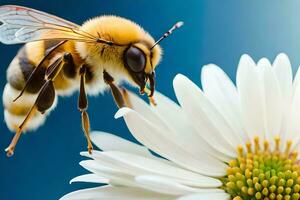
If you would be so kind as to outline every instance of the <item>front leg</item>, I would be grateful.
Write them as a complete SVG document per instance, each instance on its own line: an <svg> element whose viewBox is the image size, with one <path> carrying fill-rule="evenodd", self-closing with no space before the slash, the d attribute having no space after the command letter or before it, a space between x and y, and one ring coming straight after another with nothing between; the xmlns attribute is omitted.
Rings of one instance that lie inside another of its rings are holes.
<svg viewBox="0 0 300 200"><path fill-rule="evenodd" d="M90 137L90 126L89 117L87 112L88 104L87 96L85 90L85 83L86 69L86 65L82 65L80 69L80 91L78 101L78 108L81 113L82 123L82 127L87 140L88 146L88 151L91 155L93 148L92 143Z"/></svg>
<svg viewBox="0 0 300 200"><path fill-rule="evenodd" d="M103 77L105 82L110 86L112 94L116 103L119 108L124 107L126 106L123 95L122 94L119 88L113 83L114 81L113 77L107 72L105 71L103 71Z"/></svg>

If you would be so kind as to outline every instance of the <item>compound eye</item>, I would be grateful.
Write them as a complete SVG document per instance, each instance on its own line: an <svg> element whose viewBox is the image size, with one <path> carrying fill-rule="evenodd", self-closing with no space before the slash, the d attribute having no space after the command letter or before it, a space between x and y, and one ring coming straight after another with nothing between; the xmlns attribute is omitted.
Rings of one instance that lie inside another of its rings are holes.
<svg viewBox="0 0 300 200"><path fill-rule="evenodd" d="M140 72L144 70L146 63L146 58L144 53L139 49L135 47L130 47L125 53L125 64L134 72Z"/></svg>

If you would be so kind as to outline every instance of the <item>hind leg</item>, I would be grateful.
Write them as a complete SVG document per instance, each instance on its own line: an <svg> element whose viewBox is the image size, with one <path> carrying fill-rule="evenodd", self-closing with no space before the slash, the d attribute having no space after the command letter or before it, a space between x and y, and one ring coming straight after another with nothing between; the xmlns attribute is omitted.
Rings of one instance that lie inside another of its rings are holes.
<svg viewBox="0 0 300 200"><path fill-rule="evenodd" d="M65 56L63 56L57 60L51 65L50 65L46 71L45 76L45 81L46 81L39 91L35 102L27 114L24 120L21 124L21 125L17 127L16 132L10 144L6 150L8 156L12 156L14 152L14 150L21 135L23 131L26 127L31 118L35 115L36 112L41 112L39 113L44 114L53 104L56 96L53 81L55 78L59 73L63 67L63 61Z"/></svg>
<svg viewBox="0 0 300 200"><path fill-rule="evenodd" d="M21 124L17 129L15 134L9 146L6 148L7 156L12 156L14 152L14 150L21 135L24 129L30 120L36 113L37 111L43 114L47 110L53 105L55 98L55 91L54 87L53 82L52 80L47 80L47 81L43 86L40 91L34 105L31 108L27 114L24 120Z"/></svg>

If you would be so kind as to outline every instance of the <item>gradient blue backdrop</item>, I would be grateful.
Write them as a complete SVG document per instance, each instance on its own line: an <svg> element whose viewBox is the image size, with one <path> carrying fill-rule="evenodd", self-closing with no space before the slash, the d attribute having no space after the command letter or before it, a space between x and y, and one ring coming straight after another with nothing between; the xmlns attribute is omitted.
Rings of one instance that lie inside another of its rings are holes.
<svg viewBox="0 0 300 200"><path fill-rule="evenodd" d="M247 53L257 60L264 55L273 60L278 53L285 52L289 55L294 67L300 65L300 40L299 1L237 1L230 0L224 1L209 0L203 1L193 0L171 0L165 1L151 0L90 0L86 1L66 0L55 1L37 0L0 0L0 5L7 4L17 4L31 7L55 14L79 24L91 17L104 14L113 14L122 16L138 22L155 37L159 36L171 25L178 20L184 20L185 26L162 44L165 51L163 61L157 70L158 90L175 99L172 87L172 79L178 73L182 73L188 76L198 84L201 65L213 62L219 65L234 79L236 68L240 55ZM80 116L76 108L76 96L69 98L61 98L57 107L48 118L47 123L36 132L28 134L22 137L14 157L6 158L4 150L13 136L5 126L2 113L0 118L0 200L17 200L21 199L36 200L54 200L71 191L88 186L87 184L77 184L69 185L69 179L86 172L77 163L82 159L78 153L86 148L86 143L80 128ZM102 96L90 98L89 112L93 129L111 132L126 138L133 140L122 120L116 120L112 117L117 110L109 94ZM5 72L8 65L20 46L8 46L0 45L0 86L1 94L6 81ZM4 111L1 106L0 112Z"/></svg>

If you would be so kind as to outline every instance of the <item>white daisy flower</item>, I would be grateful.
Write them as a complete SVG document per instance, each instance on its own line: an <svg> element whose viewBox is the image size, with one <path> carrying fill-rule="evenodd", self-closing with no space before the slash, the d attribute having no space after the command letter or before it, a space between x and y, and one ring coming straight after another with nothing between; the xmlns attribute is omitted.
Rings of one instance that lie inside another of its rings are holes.
<svg viewBox="0 0 300 200"><path fill-rule="evenodd" d="M92 159L83 161L79 164L92 173L76 177L71 182L81 182L104 183L106 186L76 191L61 198L61 200L157 200L223 200L228 199L239 200L260 199L295 200L300 198L300 164L297 153L300 149L300 69L293 82L291 64L286 54L280 54L276 58L272 66L266 58L262 58L257 64L246 54L241 57L237 71L236 86L220 68L213 64L203 66L201 79L203 90L199 88L185 76L177 75L174 80L174 88L180 106L161 94L156 93L157 107L150 106L133 94L129 94L133 109L123 108L117 112L116 117L123 117L129 129L133 135L142 145L135 144L108 133L99 132L92 134L92 141L103 151L93 151L92 156L85 152L81 154ZM156 153L155 155L148 150Z"/></svg>

